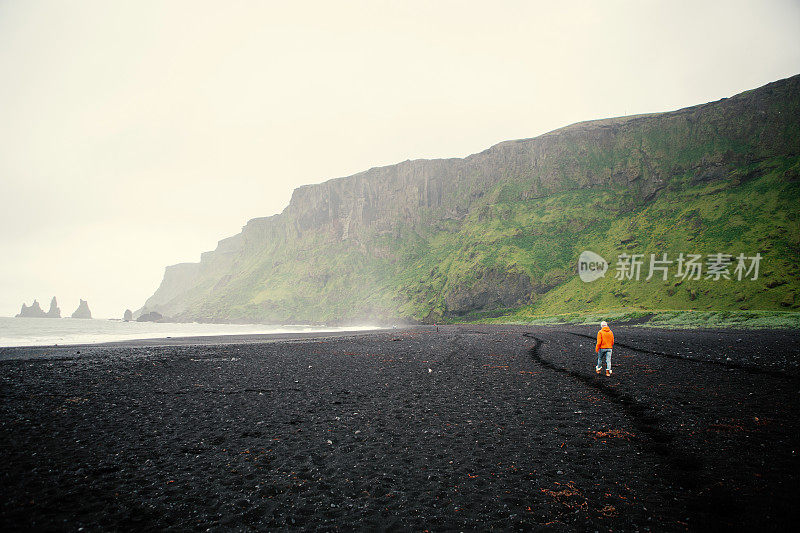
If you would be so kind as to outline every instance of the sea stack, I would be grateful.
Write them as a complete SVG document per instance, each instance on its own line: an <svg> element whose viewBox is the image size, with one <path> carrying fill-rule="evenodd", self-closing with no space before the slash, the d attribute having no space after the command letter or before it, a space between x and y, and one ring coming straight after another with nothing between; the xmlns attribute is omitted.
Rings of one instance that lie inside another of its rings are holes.
<svg viewBox="0 0 800 533"><path fill-rule="evenodd" d="M133 319L133 315L131 310L130 309L126 309L123 316L123 320L127 322L131 321Z"/></svg>
<svg viewBox="0 0 800 533"><path fill-rule="evenodd" d="M60 309L57 304L57 300L55 296L51 300L50 308L46 314L46 317L51 318L61 318L61 314Z"/></svg>
<svg viewBox="0 0 800 533"><path fill-rule="evenodd" d="M78 308L72 313L71 318L91 319L92 318L90 309L89 309L87 301L81 299Z"/></svg>
<svg viewBox="0 0 800 533"><path fill-rule="evenodd" d="M35 298L31 306L27 306L23 302L20 313L16 315L16 317L31 318L46 318L47 314L41 309L40 305Z"/></svg>

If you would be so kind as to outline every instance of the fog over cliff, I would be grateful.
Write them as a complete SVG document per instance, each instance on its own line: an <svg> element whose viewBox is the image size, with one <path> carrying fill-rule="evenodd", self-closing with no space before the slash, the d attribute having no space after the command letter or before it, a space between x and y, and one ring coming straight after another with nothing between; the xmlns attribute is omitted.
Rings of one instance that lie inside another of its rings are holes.
<svg viewBox="0 0 800 533"><path fill-rule="evenodd" d="M623 244L630 253L646 254L650 245L664 251L703 247L707 253L735 248L759 251L769 258L770 271L733 297L729 287L691 285L687 302L670 285L604 290L615 294L615 306L654 307L724 309L775 309L800 304L792 274L799 267L796 259L800 156L800 74L726 99L673 112L578 123L532 139L505 142L463 159L408 161L297 189L282 214L249 221L241 233L220 241L215 251L202 254L200 262L169 266L159 288L144 307L183 320L281 321L437 320L504 312L528 306L533 311L554 300L557 313L576 309L575 290L584 304L598 302L570 272L581 249L612 249ZM648 220L647 209L661 211L658 221ZM768 204L770 211L756 209L757 204ZM622 240L616 228L626 228ZM541 217L550 208L555 216Z"/></svg>

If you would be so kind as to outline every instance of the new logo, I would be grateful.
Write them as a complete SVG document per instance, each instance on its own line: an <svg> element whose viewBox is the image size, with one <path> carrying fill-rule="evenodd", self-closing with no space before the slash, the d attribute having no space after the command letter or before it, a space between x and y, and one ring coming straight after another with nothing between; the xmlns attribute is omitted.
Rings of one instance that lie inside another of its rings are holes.
<svg viewBox="0 0 800 533"><path fill-rule="evenodd" d="M581 280L588 283L605 276L605 274L608 269L608 263L602 256L590 251L584 251L579 255L578 266L578 272Z"/></svg>

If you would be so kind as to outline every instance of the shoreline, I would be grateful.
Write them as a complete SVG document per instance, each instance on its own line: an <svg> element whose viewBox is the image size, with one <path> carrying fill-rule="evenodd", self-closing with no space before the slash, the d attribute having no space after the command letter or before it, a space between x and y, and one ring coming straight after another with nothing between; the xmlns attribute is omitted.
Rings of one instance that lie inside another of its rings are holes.
<svg viewBox="0 0 800 533"><path fill-rule="evenodd" d="M64 355L78 351L82 354L110 348L129 348L183 346L209 346L222 345L253 344L322 338L335 338L347 336L376 334L387 329L375 328L377 329L311 332L235 334L215 335L199 335L180 337L157 337L93 343L53 345L40 345L0 347L0 360L21 359L37 356L48 357Z"/></svg>
<svg viewBox="0 0 800 533"><path fill-rule="evenodd" d="M601 312L585 313L577 312L537 317L517 317L513 316L457 321L442 320L439 327L476 326L487 325L499 327L549 327L553 328L576 327L592 327L602 319L619 326L666 331L687 331L724 332L747 331L782 332L800 331L797 319L800 312L790 311L764 311L652 310L633 308L620 308ZM144 333L138 338L125 338L118 340L99 340L87 342L69 340L59 343L16 344L18 340L7 346L0 345L0 359L18 357L17 353L52 353L68 351L73 348L82 350L105 346L147 346L193 344L197 345L254 342L270 342L276 340L295 338L309 338L319 335L337 335L341 333L389 331L413 328L435 327L435 324L406 324L365 326L361 325L320 327L321 331L288 331L241 333L237 332L223 333L218 332L187 334L182 332ZM314 328L311 324L276 325L255 323L242 323L161 322L157 324L185 324L252 327L265 326L273 327L277 330L298 327ZM120 323L118 319L93 319L99 323ZM107 336L126 336L131 333L108 333ZM53 319L40 319L49 323ZM14 320L8 316L0 318ZM68 322L82 322L77 319ZM338 329L350 327L355 329ZM329 328L335 331L324 331ZM67 335L72 332L62 332Z"/></svg>
<svg viewBox="0 0 800 533"><path fill-rule="evenodd" d="M1 318L0 323L0 350L19 348L26 350L57 350L62 348L99 346L119 344L171 344L183 342L191 342L197 344L226 342L225 337L236 343L249 338L283 338L296 335L301 337L307 334L330 334L379 330L381 326L367 323L344 326L276 325L244 324L239 325L215 324L122 323L103 320L81 321L54 321L50 319L31 319Z"/></svg>

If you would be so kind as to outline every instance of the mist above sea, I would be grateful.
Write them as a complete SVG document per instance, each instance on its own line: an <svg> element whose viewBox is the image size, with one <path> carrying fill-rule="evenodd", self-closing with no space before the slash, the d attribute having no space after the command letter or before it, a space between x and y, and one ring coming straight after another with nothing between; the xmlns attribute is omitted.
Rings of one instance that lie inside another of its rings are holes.
<svg viewBox="0 0 800 533"><path fill-rule="evenodd" d="M0 317L0 347L39 346L90 344L145 339L231 335L300 333L358 331L376 329L375 326L361 326L333 327L302 325L228 324L126 322L118 320L96 319L88 319L14 318Z"/></svg>

